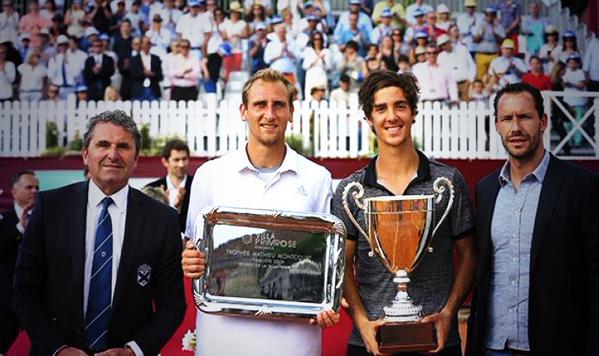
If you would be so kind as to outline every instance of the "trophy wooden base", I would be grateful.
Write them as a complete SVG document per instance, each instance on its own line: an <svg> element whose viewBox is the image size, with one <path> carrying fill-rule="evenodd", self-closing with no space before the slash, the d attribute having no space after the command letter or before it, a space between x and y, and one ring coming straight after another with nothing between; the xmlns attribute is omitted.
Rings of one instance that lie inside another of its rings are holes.
<svg viewBox="0 0 599 356"><path fill-rule="evenodd" d="M436 338L436 333L432 322L427 323L415 322L392 322L381 326L377 332L376 337L379 347L379 351L383 353L391 353L411 351L428 351L433 350L437 347Z"/></svg>

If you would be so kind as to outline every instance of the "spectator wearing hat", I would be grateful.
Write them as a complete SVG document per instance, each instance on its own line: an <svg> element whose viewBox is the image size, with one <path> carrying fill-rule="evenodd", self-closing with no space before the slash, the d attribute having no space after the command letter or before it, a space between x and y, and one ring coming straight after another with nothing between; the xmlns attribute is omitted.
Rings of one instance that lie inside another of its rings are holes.
<svg viewBox="0 0 599 356"><path fill-rule="evenodd" d="M554 65L558 62L563 47L559 45L559 33L556 27L552 25L547 25L544 30L546 43L541 46L539 53L539 57L544 64L544 69L545 73L551 73Z"/></svg>
<svg viewBox="0 0 599 356"><path fill-rule="evenodd" d="M594 39L590 41L586 50L583 63L583 69L587 76L588 82L587 90L595 92L599 92L599 40L596 36Z"/></svg>
<svg viewBox="0 0 599 356"><path fill-rule="evenodd" d="M472 34L473 30L479 23L483 23L484 19L483 14L476 11L476 0L465 0L464 3L465 12L461 13L457 18L456 21L459 31L464 43L474 58L476 51L476 44L474 43Z"/></svg>
<svg viewBox="0 0 599 356"><path fill-rule="evenodd" d="M150 101L160 99L161 93L159 83L163 79L162 66L162 62L159 56L151 53L152 43L149 37L145 36L141 38L141 52L137 55L132 57L130 71L131 83L130 96L132 100L146 100Z"/></svg>
<svg viewBox="0 0 599 356"><path fill-rule="evenodd" d="M445 70L451 73L452 78L456 81L458 89L458 93L460 100L469 101L468 95L469 89L476 76L476 66L466 46L459 43L452 43L448 35L442 35L437 39L437 44L442 51L439 54L437 60L440 66L444 67Z"/></svg>
<svg viewBox="0 0 599 356"><path fill-rule="evenodd" d="M534 55L529 58L530 71L522 76L522 82L527 83L533 86L541 91L547 90L551 90L552 88L551 78L543 72L543 64L541 60L538 56Z"/></svg>
<svg viewBox="0 0 599 356"><path fill-rule="evenodd" d="M241 4L237 1L230 2L230 18L225 20L221 26L223 40L229 43L232 49L231 55L224 58L223 60L223 64L225 72L225 78L228 78L230 71L241 71L244 61L244 57L242 41L248 38L249 29L248 28L247 22L242 19L243 11Z"/></svg>
<svg viewBox="0 0 599 356"><path fill-rule="evenodd" d="M208 38L206 38L212 30L212 23L210 19L210 15L205 11L205 0L189 0L189 12L181 16L175 28L178 38L188 40L190 44L190 52L195 56L199 64L199 59L206 56L206 49Z"/></svg>
<svg viewBox="0 0 599 356"><path fill-rule="evenodd" d="M450 25L452 24L451 17L451 13L449 7L445 4L442 3L437 6L437 16L436 27L446 32L446 34L449 30Z"/></svg>
<svg viewBox="0 0 599 356"><path fill-rule="evenodd" d="M34 49L29 55L25 63L20 64L17 69L20 78L19 91L19 100L24 101L39 101L42 97L42 91L44 87L47 75L47 67L40 61L41 55L39 49Z"/></svg>
<svg viewBox="0 0 599 356"><path fill-rule="evenodd" d="M567 64L569 58L572 54L576 53L580 57L582 57L577 45L577 37L575 32L571 30L564 31L562 38L563 45L562 50L559 56L559 61L565 64Z"/></svg>
<svg viewBox="0 0 599 356"><path fill-rule="evenodd" d="M83 37L85 29L84 25L86 21L85 20L85 12L82 7L81 0L76 0L71 2L69 9L65 13L64 23L67 27L67 34L74 37L79 38Z"/></svg>
<svg viewBox="0 0 599 356"><path fill-rule="evenodd" d="M171 34L171 38L176 35L175 29L179 19L183 14L183 12L175 7L174 0L163 0L163 7L158 9L154 9L150 11L149 18L153 20L158 15L162 20L162 28L170 32Z"/></svg>
<svg viewBox="0 0 599 356"><path fill-rule="evenodd" d="M347 42L352 41L356 42L359 47L359 52L362 57L366 54L366 46L370 43L370 39L368 37L369 32L365 32L359 29L359 14L355 12L352 13L350 13L349 20L349 27L345 28L340 31L335 33L334 37L335 41L341 50L343 50Z"/></svg>
<svg viewBox="0 0 599 356"><path fill-rule="evenodd" d="M179 48L180 52L169 61L169 68L170 82L172 86L171 95L171 100L197 100L198 96L198 83L201 78L201 69L200 62L195 55L190 54L190 40L184 39L179 41Z"/></svg>
<svg viewBox="0 0 599 356"><path fill-rule="evenodd" d="M505 29L497 19L496 17L497 9L493 6L488 6L484 12L484 21L476 24L472 31L473 42L476 44L476 51L475 60L477 68L477 79L484 79L485 76L489 69L490 64L498 55L499 47L501 42L505 36Z"/></svg>
<svg viewBox="0 0 599 356"><path fill-rule="evenodd" d="M88 26L85 30L84 35L85 36L81 39L80 44L82 50L89 53L90 49L91 51L91 46L93 42L99 39L99 33L96 28L92 26Z"/></svg>
<svg viewBox="0 0 599 356"><path fill-rule="evenodd" d="M437 26L437 22L438 16L436 12L432 11L433 12L429 12L426 16L427 20L427 23L422 30L426 32L432 40L436 41L436 40L439 36L443 34L447 34L447 31Z"/></svg>
<svg viewBox="0 0 599 356"><path fill-rule="evenodd" d="M77 105L81 102L88 102L87 86L83 84L78 84L75 89L75 93L77 98Z"/></svg>
<svg viewBox="0 0 599 356"><path fill-rule="evenodd" d="M7 52L5 44L0 44L0 103L7 101L12 100L13 92L12 85L16 77L16 72L14 63L6 60L6 56Z"/></svg>
<svg viewBox="0 0 599 356"><path fill-rule="evenodd" d="M256 34L250 42L250 49L249 54L251 61L251 75L262 69L269 67L264 60L264 52L266 47L268 43L267 36L266 26L262 24L259 24L255 26Z"/></svg>
<svg viewBox="0 0 599 356"><path fill-rule="evenodd" d="M2 3L3 8L0 14L0 37L6 41L10 41L14 44L18 44L18 36L19 16L18 12L15 11L11 0L3 0Z"/></svg>
<svg viewBox="0 0 599 356"><path fill-rule="evenodd" d="M544 42L544 32L545 28L548 24L548 19L541 15L541 5L535 1L530 4L530 15L526 16L523 16L521 30L522 34L526 36L526 47L527 55L531 56L539 54L540 49Z"/></svg>
<svg viewBox="0 0 599 356"><path fill-rule="evenodd" d="M19 56L19 64L23 62L23 60L27 58L27 54L29 51L31 47L30 46L30 37L29 33L23 33L19 35L20 44L18 48Z"/></svg>
<svg viewBox="0 0 599 356"><path fill-rule="evenodd" d="M328 33L329 29L325 20L324 20L319 8L314 7L312 0L305 3L304 10L304 17L297 22L297 26L296 30L299 33L304 32L309 35L311 32L316 30L322 33ZM311 30L306 31L309 27ZM287 35L290 35L289 31Z"/></svg>
<svg viewBox="0 0 599 356"><path fill-rule="evenodd" d="M371 32L373 27L372 22L369 15L361 11L361 0L349 0L349 10L343 11L340 15L336 26L333 34L334 38L338 38L340 33L346 30L350 27L350 16L353 12L358 14L358 26L359 30L367 36Z"/></svg>
<svg viewBox="0 0 599 356"><path fill-rule="evenodd" d="M376 26L381 22L381 14L385 9L389 9L391 12L391 25L395 28L400 26L405 25L405 10L402 4L398 2L391 0L380 0L375 4L372 15L372 20Z"/></svg>
<svg viewBox="0 0 599 356"><path fill-rule="evenodd" d="M114 60L108 55L104 53L104 46L100 40L96 40L92 43L91 54L87 59L84 68L84 77L88 90L89 100L98 101L103 99L105 89L111 82L111 78L115 71L115 67Z"/></svg>
<svg viewBox="0 0 599 356"><path fill-rule="evenodd" d="M409 62L412 66L413 65L420 63L425 63L427 59L426 54L426 47L419 46L417 47L411 51L410 56ZM411 73L411 68L410 71Z"/></svg>
<svg viewBox="0 0 599 356"><path fill-rule="evenodd" d="M350 99L351 90L351 78L346 74L342 74L340 77L340 83L339 87L332 90L329 97L329 101L338 101L336 102L342 101L348 103Z"/></svg>
<svg viewBox="0 0 599 356"><path fill-rule="evenodd" d="M522 18L522 8L519 1L509 0L497 0L495 4L500 15L499 18L501 24L505 30L505 37L511 39L514 43L514 53L519 53L518 42L518 36Z"/></svg>
<svg viewBox="0 0 599 356"><path fill-rule="evenodd" d="M393 28L392 23L393 13L390 8L384 8L380 13L380 22L373 30L370 34L370 43L380 45L384 37L391 37L393 32Z"/></svg>
<svg viewBox="0 0 599 356"><path fill-rule="evenodd" d="M426 22L425 13L418 9L413 14L415 21L406 29L405 36L405 41L409 44L413 44L416 40L416 34L421 31L425 30Z"/></svg>
<svg viewBox="0 0 599 356"><path fill-rule="evenodd" d="M405 17L406 21L409 26L413 26L417 21L416 16L416 12L422 13L423 16L429 13L435 11L431 5L424 3L424 0L417 0L407 7L405 13Z"/></svg>
<svg viewBox="0 0 599 356"><path fill-rule="evenodd" d="M311 35L308 45L302 53L302 68L306 71L305 76L305 87L304 91L305 95L312 92L312 88L317 87L323 87L326 93L328 86L327 80L328 76L328 72L332 69L332 62L330 50L325 47L323 34L315 30Z"/></svg>
<svg viewBox="0 0 599 356"><path fill-rule="evenodd" d="M426 46L426 62L415 64L412 68L412 72L418 80L420 87L420 97L422 101L436 101L454 103L458 103L458 93L457 84L450 71L446 70L444 66L439 65L438 60L438 48L432 43Z"/></svg>
<svg viewBox="0 0 599 356"><path fill-rule="evenodd" d="M38 47L41 41L37 34L44 28L49 28L52 24L50 20L40 15L39 10L39 5L37 1L34 0L29 3L28 9L28 13L21 18L19 24L19 33L23 33L25 32L29 33L31 37L31 41L30 45L33 47Z"/></svg>
<svg viewBox="0 0 599 356"><path fill-rule="evenodd" d="M418 55L424 55L426 47L429 44L428 35L426 32L421 30L421 31L416 32L415 37L414 35L415 41L415 45L409 52L408 56L412 64L419 62L422 62L422 60L418 60Z"/></svg>
<svg viewBox="0 0 599 356"><path fill-rule="evenodd" d="M522 59L514 56L515 46L513 40L506 38L501 45L501 55L492 61L489 67L488 74L492 80L493 86L498 89L502 88L506 85L511 83L520 82L524 74L528 72L528 67Z"/></svg>
<svg viewBox="0 0 599 356"><path fill-rule="evenodd" d="M269 15L273 14L272 4L270 0L243 0L243 4L239 3L239 10L240 8L242 10L242 14L244 14L243 8L247 9L246 10L246 14L250 14L252 7L253 4L261 4L264 9L267 15Z"/></svg>
<svg viewBox="0 0 599 356"><path fill-rule="evenodd" d="M307 26L301 32L297 34L296 38L296 42L299 50L301 51L308 46L310 41L313 34L317 32L324 34L327 33L327 28L322 19L318 13L318 11L315 11L306 17L307 22ZM327 47L328 45L326 37L323 37L324 42L322 46Z"/></svg>
<svg viewBox="0 0 599 356"><path fill-rule="evenodd" d="M571 96L567 94L584 92L586 89L586 78L584 72L581 68L581 56L576 52L572 52L568 58L566 64L567 65L566 70L562 77L564 88L564 102L568 104L575 112L575 119L579 124L582 120L586 111L587 97L581 97ZM580 146L583 142L582 127L575 128L575 132L570 141L570 145L575 148ZM568 132L572 131L574 124L568 119L564 124Z"/></svg>
<svg viewBox="0 0 599 356"><path fill-rule="evenodd" d="M156 13L152 19L151 27L147 32L146 30L145 36L149 38L151 42L151 53L157 55L162 60L164 59L167 53L167 48L169 47L172 40L172 32L167 29L163 26L163 20L160 14Z"/></svg>
<svg viewBox="0 0 599 356"><path fill-rule="evenodd" d="M282 16L277 15L273 15L268 22L267 29L268 33L266 38L270 41L277 40L277 35L275 32L275 27L280 24L283 24L285 27L288 35L292 33L294 29L290 29L292 25L288 22L285 22L285 21Z"/></svg>
<svg viewBox="0 0 599 356"><path fill-rule="evenodd" d="M310 95L309 99L312 101L320 102L326 100L326 79L320 79L321 83L315 86L310 89Z"/></svg>
<svg viewBox="0 0 599 356"><path fill-rule="evenodd" d="M77 61L73 56L69 54L69 40L64 34L57 37L57 53L50 59L47 72L48 79L49 83L58 86L60 89L60 97L64 100L71 94L75 92L75 87L81 76L83 68L82 63Z"/></svg>
<svg viewBox="0 0 599 356"><path fill-rule="evenodd" d="M301 55L294 40L286 36L286 28L282 25L278 25L274 28L278 39L269 42L266 47L264 53L264 61L268 64L270 68L277 70L284 74L291 83L296 84L297 80L296 74L297 60Z"/></svg>

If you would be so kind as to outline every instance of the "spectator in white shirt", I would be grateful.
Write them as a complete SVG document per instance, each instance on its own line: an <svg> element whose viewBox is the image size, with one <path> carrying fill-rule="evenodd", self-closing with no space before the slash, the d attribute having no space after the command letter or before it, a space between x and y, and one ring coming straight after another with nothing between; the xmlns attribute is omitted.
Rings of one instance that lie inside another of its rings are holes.
<svg viewBox="0 0 599 356"><path fill-rule="evenodd" d="M156 13L152 19L152 23L150 29L144 35L149 38L151 42L151 53L158 56L161 60L165 59L167 53L167 49L171 42L172 38L172 33L168 29L164 28L163 23L163 19L159 13Z"/></svg>
<svg viewBox="0 0 599 356"><path fill-rule="evenodd" d="M167 30L171 32L171 36L174 36L176 34L175 29L179 19L183 15L182 11L176 8L173 0L163 0L164 7L160 9L150 11L150 19L154 19L155 15L159 15L163 21L162 23L162 27Z"/></svg>
<svg viewBox="0 0 599 356"><path fill-rule="evenodd" d="M50 83L60 87L60 95L62 99L66 99L68 95L74 93L77 82L80 78L84 66L84 62L78 62L74 55L69 54L69 41L67 37L61 34L57 39L57 46L58 52L50 59L47 72L48 78Z"/></svg>
<svg viewBox="0 0 599 356"><path fill-rule="evenodd" d="M373 30L370 34L370 43L380 45L384 37L391 37L393 32L392 22L393 14L392 10L390 8L386 8L381 11L380 16L380 22Z"/></svg>
<svg viewBox="0 0 599 356"><path fill-rule="evenodd" d="M586 50L583 63L583 70L586 72L588 80L588 91L599 92L599 38L595 37L589 44Z"/></svg>
<svg viewBox="0 0 599 356"><path fill-rule="evenodd" d="M458 103L458 95L457 84L450 71L439 65L437 61L438 51L436 45L431 43L426 48L426 62L415 64L411 70L418 80L420 87L421 101L437 101L454 103Z"/></svg>
<svg viewBox="0 0 599 356"><path fill-rule="evenodd" d="M76 0L72 2L70 7L65 14L64 23L67 27L67 34L79 38L83 37L85 29L84 25L85 19L86 14L82 7L81 0Z"/></svg>
<svg viewBox="0 0 599 356"><path fill-rule="evenodd" d="M38 50L35 50L30 53L29 57L25 63L19 65L18 70L20 75L19 98L22 101L39 101L42 97L42 91L44 87L47 70L45 66L39 62L41 56Z"/></svg>
<svg viewBox="0 0 599 356"><path fill-rule="evenodd" d="M491 77L494 89L499 89L508 84L521 81L522 76L528 72L529 68L523 60L513 55L515 46L513 41L508 38L503 41L501 48L501 56L494 59L491 63L489 67L488 73Z"/></svg>
<svg viewBox="0 0 599 356"><path fill-rule="evenodd" d="M587 97L582 97L570 96L567 94L584 92L586 88L585 79L585 75L582 69L580 69L581 59L579 54L575 52L570 55L567 60L567 66L566 71L562 77L564 88L564 100L575 112L575 120L580 123L586 111ZM582 128L577 128L570 141L571 147L579 147L583 141L583 137L581 132ZM574 129L574 125L569 119L564 124L569 133Z"/></svg>
<svg viewBox="0 0 599 356"><path fill-rule="evenodd" d="M480 23L484 21L482 13L476 11L476 0L464 0L464 6L466 11L462 13L457 17L456 21L456 25L458 26L460 35L463 39L464 43L473 56L476 51L476 46L473 40L472 33L473 29Z"/></svg>
<svg viewBox="0 0 599 356"><path fill-rule="evenodd" d="M437 41L437 45L443 50L438 56L438 61L440 65L450 72L453 78L457 82L459 96L461 100L468 100L468 91L471 84L474 80L476 76L476 66L467 48L463 45L458 43L454 44L451 41L448 35L441 35Z"/></svg>
<svg viewBox="0 0 599 356"><path fill-rule="evenodd" d="M126 18L131 22L132 29L132 33L135 37L139 36L143 33L145 24L147 20L144 14L140 10L140 4L139 0L136 0L131 4L131 8L127 12Z"/></svg>
<svg viewBox="0 0 599 356"><path fill-rule="evenodd" d="M304 95L312 92L312 88L318 86L323 86L325 91L327 90L327 73L332 67L331 57L329 49L324 47L324 37L322 33L318 32L313 32L308 45L302 53L302 66L304 70L306 70Z"/></svg>
<svg viewBox="0 0 599 356"><path fill-rule="evenodd" d="M175 30L179 37L180 38L188 40L190 43L191 52L198 60L206 56L207 35L212 31L212 23L208 15L205 10L205 0L190 0L189 2L190 12L180 17Z"/></svg>
<svg viewBox="0 0 599 356"><path fill-rule="evenodd" d="M539 57L544 64L544 73L551 73L555 64L559 61L560 56L562 48L559 44L559 33L556 27L552 25L547 25L545 28L545 33L546 43L542 46L539 52Z"/></svg>
<svg viewBox="0 0 599 356"><path fill-rule="evenodd" d="M172 86L171 93L171 100L197 100L198 96L198 82L201 78L201 69L200 62L195 55L190 54L190 41L184 39L179 41L179 45L180 53L174 57L172 59L169 64L169 69L170 81Z"/></svg>
<svg viewBox="0 0 599 356"><path fill-rule="evenodd" d="M275 40L271 40L267 45L264 52L264 60L270 67L283 73L293 84L297 84L296 71L298 53L296 47L295 41L286 36L286 29L284 25L280 24L275 27L275 31L277 36Z"/></svg>
<svg viewBox="0 0 599 356"><path fill-rule="evenodd" d="M0 44L0 103L12 100L12 83L14 82L16 75L15 67L13 63L6 60L6 56L7 50L5 45Z"/></svg>
<svg viewBox="0 0 599 356"><path fill-rule="evenodd" d="M340 86L337 88L331 91L330 97L330 101L343 101L348 103L350 99L351 90L350 92L351 86L351 78L346 74L342 74L340 77Z"/></svg>
<svg viewBox="0 0 599 356"><path fill-rule="evenodd" d="M446 32L449 30L449 26L452 24L451 17L450 19L451 14L450 10L447 5L443 4L439 4L437 7L437 16L438 18L436 23L436 27Z"/></svg>
<svg viewBox="0 0 599 356"><path fill-rule="evenodd" d="M223 40L228 42L231 46L232 51L231 55L224 58L223 60L223 64L225 72L225 78L228 78L230 71L241 71L244 61L244 50L243 41L248 38L248 27L246 22L242 18L243 10L240 3L237 0L230 3L230 19L225 20L220 26L222 32Z"/></svg>
<svg viewBox="0 0 599 356"><path fill-rule="evenodd" d="M415 2L407 7L405 12L406 20L410 26L415 24L416 20L414 14L417 10L421 12L424 15L434 11L433 7L429 5L424 3L424 0L416 0Z"/></svg>
<svg viewBox="0 0 599 356"><path fill-rule="evenodd" d="M10 41L14 44L18 44L18 36L19 14L15 11L11 0L3 0L3 10L0 14L0 37L6 41Z"/></svg>

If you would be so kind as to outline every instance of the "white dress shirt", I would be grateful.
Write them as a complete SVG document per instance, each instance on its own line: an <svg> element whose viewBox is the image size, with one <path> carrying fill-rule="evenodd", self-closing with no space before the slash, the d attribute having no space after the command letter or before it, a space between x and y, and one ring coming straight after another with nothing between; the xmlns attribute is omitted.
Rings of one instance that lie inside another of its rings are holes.
<svg viewBox="0 0 599 356"><path fill-rule="evenodd" d="M452 76L455 81L459 83L466 80L473 81L476 75L476 65L467 47L460 44L454 44L451 52L443 51L438 55L437 62L453 75Z"/></svg>
<svg viewBox="0 0 599 356"><path fill-rule="evenodd" d="M415 64L412 68L412 72L418 80L421 90L421 100L444 100L457 101L458 97L457 84L451 73L442 66L438 64L434 66L427 62L419 63Z"/></svg>
<svg viewBox="0 0 599 356"><path fill-rule="evenodd" d="M15 67L13 63L8 61L4 63L4 68L0 70L0 99L8 99L12 97L12 84L16 76L16 72Z"/></svg>
<svg viewBox="0 0 599 356"><path fill-rule="evenodd" d="M180 17L175 29L176 33L180 33L182 38L189 40L193 49L200 48L203 44L205 32L211 32L212 28L210 19L208 13L201 13L195 16L189 13Z"/></svg>
<svg viewBox="0 0 599 356"><path fill-rule="evenodd" d="M48 67L48 76L50 83L59 86L67 85L68 86L75 86L80 78L84 67L75 54L71 54L67 51L66 58L65 69L66 83L63 82L62 66L65 59L65 54L58 53L50 59Z"/></svg>
<svg viewBox="0 0 599 356"><path fill-rule="evenodd" d="M169 175L167 175L166 178L167 187L166 188L168 193L169 205L174 208L177 203L178 203L177 198L179 194L178 193L178 189L181 188L185 188L187 180L187 176L186 174L184 178L179 185L180 186L175 186L175 185L172 181Z"/></svg>
<svg viewBox="0 0 599 356"><path fill-rule="evenodd" d="M586 50L583 62L583 70L589 73L589 79L595 81L599 81L599 38L594 38L589 44L588 48Z"/></svg>
<svg viewBox="0 0 599 356"><path fill-rule="evenodd" d="M18 70L21 75L20 87L20 91L42 91L44 83L44 79L47 74L47 68L43 64L39 63L34 67L28 63L23 63L18 66Z"/></svg>
<svg viewBox="0 0 599 356"><path fill-rule="evenodd" d="M302 212L329 212L332 193L331 175L326 169L301 156L287 146L286 155L281 165L268 180L263 180L258 171L250 162L245 149L230 153L218 159L206 162L197 169L192 185L187 223L187 236L202 238L194 231L202 231L203 224L201 210L209 206L226 206ZM312 356L321 355L321 332L319 327L310 325L304 321L266 320L215 315L197 312L196 333L197 340L196 355L263 355Z"/></svg>

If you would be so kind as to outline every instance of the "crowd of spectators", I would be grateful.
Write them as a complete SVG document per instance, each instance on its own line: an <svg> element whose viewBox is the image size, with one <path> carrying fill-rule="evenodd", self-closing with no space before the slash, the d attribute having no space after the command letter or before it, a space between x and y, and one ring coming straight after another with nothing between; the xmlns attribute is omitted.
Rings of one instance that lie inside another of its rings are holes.
<svg viewBox="0 0 599 356"><path fill-rule="evenodd" d="M555 89L568 91L599 90L599 40L592 41L585 54L579 51L575 32L566 29L562 33L542 15L541 4L534 2L525 10L516 0L497 0L493 5L478 9L476 0L464 0L464 12L455 11L442 3L435 7L418 0L406 7L393 0L349 0L349 9L335 16L328 0L278 0L274 8L269 0L232 1L226 9L219 7L216 0L71 0L65 8L58 8L52 0L27 2L27 12L22 17L14 10L12 1L4 0L0 20L0 100L60 100L77 93L79 100L195 100L200 93L222 93L232 72L245 71L252 73L268 66L283 72L296 85L302 98L346 100L373 70L384 68L401 72L412 71L420 82L423 100L451 103L470 100L487 101L491 94L508 83L524 80L544 90ZM565 100L580 119L587 103L577 97ZM573 143L581 138L574 136Z"/></svg>

